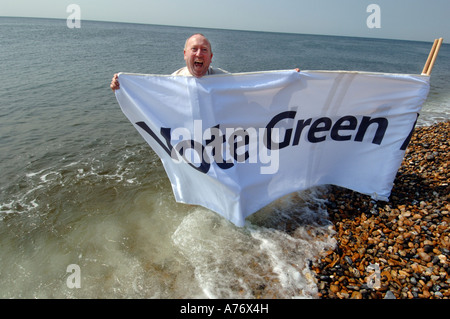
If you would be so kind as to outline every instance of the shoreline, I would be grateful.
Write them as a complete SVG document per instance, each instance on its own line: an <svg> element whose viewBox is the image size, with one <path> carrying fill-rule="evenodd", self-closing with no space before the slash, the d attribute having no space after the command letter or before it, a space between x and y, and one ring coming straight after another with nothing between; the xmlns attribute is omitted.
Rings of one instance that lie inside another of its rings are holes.
<svg viewBox="0 0 450 319"><path fill-rule="evenodd" d="M333 185L325 196L328 214L336 232L334 236L337 242L335 249L326 252L312 264L311 268L316 275L319 298L328 299L448 299L450 295L450 219L449 154L450 120L425 127L416 127L400 168L396 176L389 202L373 201L370 197Z"/></svg>

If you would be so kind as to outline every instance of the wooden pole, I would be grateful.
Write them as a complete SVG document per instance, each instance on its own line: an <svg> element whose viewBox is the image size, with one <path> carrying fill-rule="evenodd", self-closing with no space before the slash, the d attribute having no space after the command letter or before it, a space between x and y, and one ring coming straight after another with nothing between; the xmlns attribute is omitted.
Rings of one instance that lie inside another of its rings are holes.
<svg viewBox="0 0 450 319"><path fill-rule="evenodd" d="M441 45L443 41L443 38L435 39L435 40L431 49L429 55L422 72L422 75L425 75L430 76L432 70L439 51Z"/></svg>
<svg viewBox="0 0 450 319"><path fill-rule="evenodd" d="M438 41L438 39L435 39L432 47L430 51L426 62L423 69L422 74L423 75L425 75L426 74L430 64L432 58L436 48Z"/></svg>
<svg viewBox="0 0 450 319"><path fill-rule="evenodd" d="M436 59L440 48L443 41L443 38L440 38L438 41L433 57L431 61L428 69L426 74L429 76L430 75L434 65Z"/></svg>

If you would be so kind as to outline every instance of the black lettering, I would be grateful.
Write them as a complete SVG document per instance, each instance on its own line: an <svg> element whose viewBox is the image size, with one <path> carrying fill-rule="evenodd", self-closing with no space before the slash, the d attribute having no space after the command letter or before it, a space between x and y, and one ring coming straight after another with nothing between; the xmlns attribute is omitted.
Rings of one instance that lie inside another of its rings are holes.
<svg viewBox="0 0 450 319"><path fill-rule="evenodd" d="M266 127L264 139L267 149L273 149L272 142L273 144L272 137L272 130L278 122L279 122L284 119L292 119L296 116L296 111L286 111L281 113L280 113L273 117ZM284 137L284 141L280 143L274 143L276 144L275 149L281 149L285 147L289 146L292 133L292 128L290 129L286 129L285 135Z"/></svg>
<svg viewBox="0 0 450 319"><path fill-rule="evenodd" d="M249 144L249 139L250 141L249 135L245 130L241 129L237 130L235 130L231 136L229 138L229 145L234 145L231 149L233 158L238 162L245 162L249 157L250 156L248 151L246 151L242 154L237 154L238 152L238 148L243 148L247 145ZM240 140L236 141L237 138L240 138Z"/></svg>
<svg viewBox="0 0 450 319"><path fill-rule="evenodd" d="M210 164L206 157L205 147L200 143L193 140L184 140L176 144L175 148L177 151L190 166L201 172L206 174L210 168ZM186 158L185 154L188 149L192 149L196 151L197 154L201 160L200 166L195 166L192 161Z"/></svg>
<svg viewBox="0 0 450 319"><path fill-rule="evenodd" d="M170 129L165 128L161 128L161 133L166 140L167 146L162 142L159 138L148 126L145 122L136 122L135 124L142 128L142 129L155 139L155 140L163 149L168 155L172 155L171 154L172 147L170 143L167 143L168 139L165 135L166 134L168 129L169 142L170 140Z"/></svg>
<svg viewBox="0 0 450 319"><path fill-rule="evenodd" d="M350 130L355 130L357 126L357 121L356 117L352 116L345 116L336 121L336 122L333 126L332 130L331 131L331 138L334 140L339 141L343 141L350 140L352 136L350 135L341 135L340 136L339 131ZM345 125L343 123L345 122L349 122L349 123Z"/></svg>
<svg viewBox="0 0 450 319"><path fill-rule="evenodd" d="M297 123L293 143L293 145L298 145L301 135L302 132L305 127L311 124L312 119L310 118L305 121L306 120L299 120Z"/></svg>
<svg viewBox="0 0 450 319"><path fill-rule="evenodd" d="M211 135L210 139L205 140L207 146L212 146L211 153L213 157L215 162L219 168L224 169L228 169L234 166L234 163L225 161L223 158L223 153L224 149L222 146L226 141L226 136L221 134L220 128L220 124L210 128Z"/></svg>
<svg viewBox="0 0 450 319"><path fill-rule="evenodd" d="M185 160L190 166L201 172L206 174L209 170L210 166L209 162L205 158L204 146L201 144L192 140L187 141L182 141L177 144L175 148L178 152ZM170 128L161 128L160 132L167 144L164 144L160 138L151 130L145 122L136 122L136 126L137 125L154 138L156 142L160 145L167 154L172 157L173 147L170 142L171 130ZM195 150L201 159L201 163L198 167L194 165L186 159L185 155L185 151L190 148Z"/></svg>
<svg viewBox="0 0 450 319"><path fill-rule="evenodd" d="M371 119L371 117L365 116L364 116L362 120L358 129L358 131L355 138L355 141L362 142L365 136L368 127L373 124L378 124L377 129L373 139L372 142L374 144L380 145L383 139L388 126L388 120L385 118L377 118Z"/></svg>
<svg viewBox="0 0 450 319"><path fill-rule="evenodd" d="M172 155L173 148L170 141L171 141L171 128L166 128L162 127L160 130L160 134L162 135L166 142L167 148L168 146L169 155L173 156Z"/></svg>
<svg viewBox="0 0 450 319"><path fill-rule="evenodd" d="M400 150L404 151L406 150L408 145L409 145L411 139L417 122L419 115L419 113L418 112L416 119L416 120L409 134L402 145L400 149Z"/></svg>
<svg viewBox="0 0 450 319"><path fill-rule="evenodd" d="M326 117L323 117L318 119L312 124L310 129L308 133L308 140L312 143L316 143L324 141L326 138L326 136L317 137L315 133L329 131L331 127L332 123L331 119Z"/></svg>

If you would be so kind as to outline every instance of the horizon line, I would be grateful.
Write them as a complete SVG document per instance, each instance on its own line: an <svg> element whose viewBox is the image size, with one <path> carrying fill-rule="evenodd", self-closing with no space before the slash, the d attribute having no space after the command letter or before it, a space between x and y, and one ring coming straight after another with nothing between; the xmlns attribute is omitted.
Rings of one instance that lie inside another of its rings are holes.
<svg viewBox="0 0 450 319"><path fill-rule="evenodd" d="M91 19L81 19L81 21L97 22L108 23L117 23L139 25L164 26L162 27L178 27L182 28L203 29L218 30L231 31L252 32L269 33L288 34L297 35L320 36L353 38L368 39L384 40L401 41L412 42L433 43L434 39L426 40L415 40L396 38L387 38L371 36L344 35L340 34L307 33L294 32L282 31L269 31L265 30L243 29L223 28L215 27L203 27L180 25L158 24L143 22L118 21ZM51 17L22 16L4 16L0 15L0 18L12 18L35 19L62 20L67 20L67 18ZM442 44L448 44L444 38ZM440 36L435 38L440 38Z"/></svg>

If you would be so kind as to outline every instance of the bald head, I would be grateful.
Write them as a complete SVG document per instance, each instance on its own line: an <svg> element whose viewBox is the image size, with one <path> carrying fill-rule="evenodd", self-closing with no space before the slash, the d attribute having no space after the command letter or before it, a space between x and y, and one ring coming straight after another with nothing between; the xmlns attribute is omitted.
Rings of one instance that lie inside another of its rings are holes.
<svg viewBox="0 0 450 319"><path fill-rule="evenodd" d="M208 43L209 49L212 53L212 48L210 43L208 39L202 34L201 33L197 33L192 35L186 40L184 49L186 50L187 46L188 46L189 42L192 38L203 38L204 41Z"/></svg>

